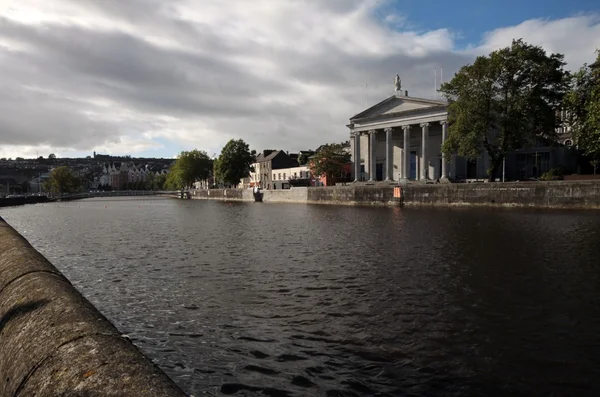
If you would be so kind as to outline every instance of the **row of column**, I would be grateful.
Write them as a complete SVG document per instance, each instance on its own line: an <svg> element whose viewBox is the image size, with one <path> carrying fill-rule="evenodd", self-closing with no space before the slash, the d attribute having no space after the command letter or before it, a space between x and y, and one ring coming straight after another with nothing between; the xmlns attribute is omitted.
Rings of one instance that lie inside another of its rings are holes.
<svg viewBox="0 0 600 397"><path fill-rule="evenodd" d="M403 152L401 178L407 180L410 176L410 125L401 126L404 133ZM429 123L420 124L422 136L422 142L421 155L422 159L420 176L422 180L427 179L429 166L427 158L428 153ZM379 130L371 130L365 133L369 135L369 160L364 162L369 165L369 181L373 183L376 172L376 154L377 142L376 135ZM386 166L386 170L385 181L393 181L393 145L392 136L393 128L389 127L384 129L386 136L386 158L385 162ZM354 154L355 182L358 182L361 175L361 160L360 137L364 132L353 132L352 135L354 139ZM446 156L442 153L441 178L448 178ZM442 146L447 138L447 121L441 121L442 129Z"/></svg>

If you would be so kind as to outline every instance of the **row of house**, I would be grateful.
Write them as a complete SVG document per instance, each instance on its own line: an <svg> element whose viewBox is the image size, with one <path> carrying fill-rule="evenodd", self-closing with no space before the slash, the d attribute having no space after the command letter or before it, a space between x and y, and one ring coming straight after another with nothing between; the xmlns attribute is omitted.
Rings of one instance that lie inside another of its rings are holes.
<svg viewBox="0 0 600 397"><path fill-rule="evenodd" d="M154 167L147 165L122 162L124 163L106 163L103 165L102 174L95 177L91 187L94 189L100 186L109 186L115 189L121 189L125 187L129 184L130 185L142 182L146 182L152 178L162 175L166 175L168 172L168 168L158 167Z"/></svg>
<svg viewBox="0 0 600 397"><path fill-rule="evenodd" d="M321 150L320 146L316 151L302 151L298 153L291 153L281 150L264 150L258 154L255 161L252 166L254 170L247 178L243 178L240 182L240 187L245 188L251 188L255 186L270 190L284 189L288 189L294 186L326 186L331 182L328 182L325 176L312 175L308 164L313 156ZM341 145L350 153L350 143L346 142ZM303 156L306 161L299 161ZM348 166L348 172L350 172L350 163ZM299 164L302 162L307 164Z"/></svg>

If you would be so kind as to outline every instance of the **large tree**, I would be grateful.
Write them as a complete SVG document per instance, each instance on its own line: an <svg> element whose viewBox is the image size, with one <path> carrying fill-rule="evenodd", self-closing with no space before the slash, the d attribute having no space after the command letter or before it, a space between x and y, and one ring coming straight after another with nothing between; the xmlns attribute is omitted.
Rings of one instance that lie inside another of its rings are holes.
<svg viewBox="0 0 600 397"><path fill-rule="evenodd" d="M220 156L215 160L214 169L215 179L230 185L236 186L240 183L241 179L248 177L253 170L251 165L255 162L256 156L256 152L250 150L248 145L241 139L236 140L232 139L222 148Z"/></svg>
<svg viewBox="0 0 600 397"><path fill-rule="evenodd" d="M571 88L565 96L563 105L565 112L561 112L562 119L561 120L565 125L570 127L571 134L577 146L584 154L593 158L600 158L600 72L597 68L595 71L584 64L580 69L571 76ZM597 62L600 62L600 52L598 52Z"/></svg>
<svg viewBox="0 0 600 397"><path fill-rule="evenodd" d="M511 46L493 52L488 56L478 56L473 64L463 66L451 81L443 84L440 90L449 101L449 130L448 137L442 149L447 158L454 154L470 159L475 159L485 151L489 154L489 165L487 171L490 180L494 180L507 152L534 144L537 137L548 139L554 138L556 122L555 112L562 102L568 83L568 74L564 69L564 56L560 54L547 55L541 47L529 45L520 39L513 41Z"/></svg>
<svg viewBox="0 0 600 397"><path fill-rule="evenodd" d="M82 181L73 172L69 166L61 166L53 169L48 180L45 182L44 186L45 190L54 193L65 194L78 192L82 187Z"/></svg>
<svg viewBox="0 0 600 397"><path fill-rule="evenodd" d="M212 161L205 151L194 150L190 151L182 151L171 168L167 179L169 187L174 189L189 188L197 181L203 181L208 179L212 166Z"/></svg>
<svg viewBox="0 0 600 397"><path fill-rule="evenodd" d="M327 179L328 183L333 183L341 177L344 170L344 166L350 162L351 156L344 148L341 144L328 144L322 146L318 152L311 158L309 167L312 174L319 177L324 175Z"/></svg>

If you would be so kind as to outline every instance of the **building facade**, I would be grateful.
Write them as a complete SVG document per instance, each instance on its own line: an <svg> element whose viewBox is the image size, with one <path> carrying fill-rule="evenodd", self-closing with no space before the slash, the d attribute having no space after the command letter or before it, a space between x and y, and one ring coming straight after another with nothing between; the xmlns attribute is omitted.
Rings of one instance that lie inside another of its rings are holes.
<svg viewBox="0 0 600 397"><path fill-rule="evenodd" d="M426 181L466 181L483 180L487 178L488 156L486 151L477 160L469 160L456 156L447 159L441 150L448 134L448 106L447 101L408 97L407 92L397 91L394 95L371 107L351 118L347 126L350 130L354 182L397 181L415 180ZM506 180L520 180L538 177L549 170L560 165L571 169L576 160L574 151L569 147L572 143L569 130L559 131L561 142L549 142L539 139L533 147L508 153L505 161L504 172Z"/></svg>

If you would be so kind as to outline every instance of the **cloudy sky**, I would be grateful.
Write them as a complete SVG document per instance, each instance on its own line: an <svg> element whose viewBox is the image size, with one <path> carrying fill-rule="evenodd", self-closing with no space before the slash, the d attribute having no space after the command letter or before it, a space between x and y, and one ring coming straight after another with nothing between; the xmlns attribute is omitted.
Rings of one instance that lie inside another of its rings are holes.
<svg viewBox="0 0 600 397"><path fill-rule="evenodd" d="M596 1L512 0L495 1L345 0L0 0L0 157L33 156L55 153L59 156L86 156L92 152L172 157L180 151L196 148L215 154L230 138L243 138L253 149L276 148L293 151L349 139L345 125L350 117L393 93L393 78L397 72L410 96L434 98L434 69L443 67L445 80L476 56L510 44L512 39L522 37L527 42L545 47L547 51L564 53L570 70L595 60L594 50L600 47L600 9Z"/></svg>

